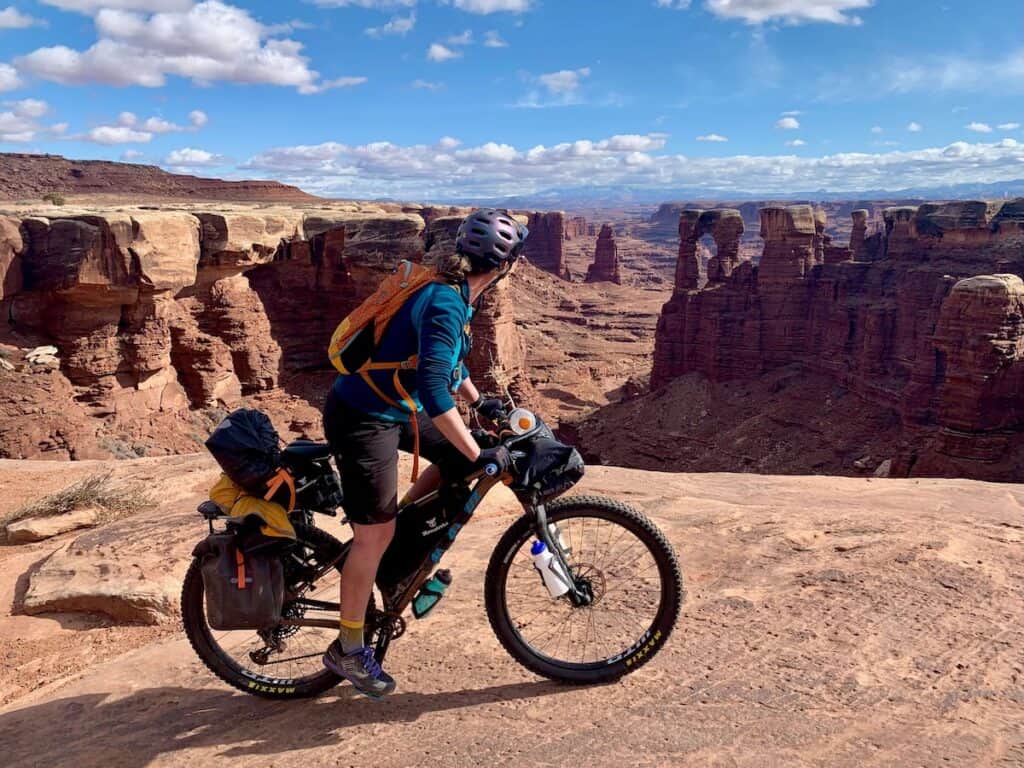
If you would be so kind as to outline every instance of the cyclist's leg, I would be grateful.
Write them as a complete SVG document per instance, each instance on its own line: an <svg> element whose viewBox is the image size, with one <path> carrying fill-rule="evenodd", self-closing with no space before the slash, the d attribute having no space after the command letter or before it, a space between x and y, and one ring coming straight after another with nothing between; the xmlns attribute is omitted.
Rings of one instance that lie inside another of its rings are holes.
<svg viewBox="0 0 1024 768"><path fill-rule="evenodd" d="M426 414L422 412L417 415L420 440L420 454L431 463L431 467L421 473L419 480L407 494L408 498L418 498L438 486L442 477L459 478L469 474L472 468L472 463L444 437ZM401 450L408 452L413 451L413 437L411 427L403 424L399 444Z"/></svg>
<svg viewBox="0 0 1024 768"><path fill-rule="evenodd" d="M366 610L380 560L394 534L397 505L397 458L399 430L397 425L375 420L346 407L329 396L324 415L325 430L341 471L344 498L343 507L353 530L353 541L341 575L340 601L341 607L339 638L328 650L324 662L332 671L349 679L359 691L371 696L382 696L394 689L394 680L384 673L373 659L372 650L365 648L363 625Z"/></svg>
<svg viewBox="0 0 1024 768"><path fill-rule="evenodd" d="M342 619L348 622L362 621L364 616L379 562L393 536L397 506L397 456L400 433L399 425L370 418L329 396L324 413L325 433L334 452L341 474L344 501L343 508L353 528L353 544L343 569L341 584Z"/></svg>

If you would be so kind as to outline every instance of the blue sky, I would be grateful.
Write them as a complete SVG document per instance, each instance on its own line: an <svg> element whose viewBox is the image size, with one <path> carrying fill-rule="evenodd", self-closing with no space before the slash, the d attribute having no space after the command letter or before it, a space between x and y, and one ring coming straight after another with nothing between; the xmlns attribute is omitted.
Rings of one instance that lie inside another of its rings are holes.
<svg viewBox="0 0 1024 768"><path fill-rule="evenodd" d="M47 151L77 158L125 159L208 176L277 178L315 192L340 196L420 199L533 193L547 189L600 185L663 189L702 188L764 193L861 190L1024 178L1024 29L1018 0L690 0L288 0L249 2L178 0L0 0L0 151Z"/></svg>

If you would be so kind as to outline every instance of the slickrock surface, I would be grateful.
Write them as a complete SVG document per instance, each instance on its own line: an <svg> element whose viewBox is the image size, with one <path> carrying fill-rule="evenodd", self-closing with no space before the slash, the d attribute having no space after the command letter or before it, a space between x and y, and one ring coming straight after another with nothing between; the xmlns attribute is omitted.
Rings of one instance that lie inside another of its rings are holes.
<svg viewBox="0 0 1024 768"><path fill-rule="evenodd" d="M971 202L892 208L885 211L886 233L862 239L865 215L855 211L853 236L848 250L830 245L821 220L809 206L771 207L760 211L764 252L757 266L745 261L720 280L712 280L698 291L695 255L689 245L705 226L701 211L683 211L680 221L681 242L675 294L664 307L658 330L652 384L656 389L689 373L701 373L714 382L755 381L770 371L797 364L866 400L866 407L895 410L900 422L892 432L893 473L1012 479L1024 478L1024 413L1020 383L1024 364L1019 278L1024 272L1024 200L997 203ZM809 412L821 407L826 396L821 390L807 405Z"/></svg>
<svg viewBox="0 0 1024 768"><path fill-rule="evenodd" d="M676 475L594 467L581 489L613 496L639 507L661 527L676 548L689 591L675 635L650 664L616 684L587 689L556 685L533 677L507 657L487 626L480 585L488 555L516 514L507 495L489 497L481 517L468 526L445 561L456 578L442 605L392 646L386 667L399 680L397 693L382 702L367 702L341 687L311 702L275 703L247 697L219 683L204 669L175 625L125 626L87 614L10 615L24 586L19 577L61 544L57 541L0 549L0 629L5 665L0 730L6 765L149 766L476 765L662 765L805 766L852 767L978 765L1011 766L1024 762L1024 698L1019 671L1024 587L1020 570L1022 487L957 480L879 480L710 474ZM193 510L213 463L202 456L114 462L115 469L170 491L160 517L129 518L138 547L167 548L164 571L179 579L186 568L186 543L203 535L204 525ZM0 461L0 485L9 490L0 504L21 502L55 486L53 463ZM569 729L552 727L553 712L573 723ZM318 517L317 523L337 535L337 521ZM68 474L85 468L78 463L59 465ZM132 562L127 552L112 555L112 562Z"/></svg>
<svg viewBox="0 0 1024 768"><path fill-rule="evenodd" d="M598 236L595 250L594 263L587 269L586 282L611 282L622 285L622 279L614 230L612 226L604 223Z"/></svg>

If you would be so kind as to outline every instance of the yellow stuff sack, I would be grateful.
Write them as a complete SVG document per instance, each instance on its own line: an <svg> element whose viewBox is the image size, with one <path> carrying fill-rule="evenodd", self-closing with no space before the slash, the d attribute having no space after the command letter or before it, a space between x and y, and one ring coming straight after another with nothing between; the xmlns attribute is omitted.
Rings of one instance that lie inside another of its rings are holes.
<svg viewBox="0 0 1024 768"><path fill-rule="evenodd" d="M236 484L226 474L222 474L208 495L221 509L233 517L244 517L254 514L264 522L261 531L265 536L295 539L296 533L283 506L277 503L248 495L242 487Z"/></svg>
<svg viewBox="0 0 1024 768"><path fill-rule="evenodd" d="M439 281L437 270L405 260L401 262L397 270L382 281L376 291L346 317L337 327L332 337L328 352L332 364L342 374L361 373L372 361L372 356L392 319L406 301L416 292L430 283Z"/></svg>

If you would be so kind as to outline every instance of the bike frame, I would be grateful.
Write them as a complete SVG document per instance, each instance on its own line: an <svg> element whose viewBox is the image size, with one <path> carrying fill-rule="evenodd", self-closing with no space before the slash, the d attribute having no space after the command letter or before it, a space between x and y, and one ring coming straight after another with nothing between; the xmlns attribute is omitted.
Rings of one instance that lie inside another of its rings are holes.
<svg viewBox="0 0 1024 768"><path fill-rule="evenodd" d="M449 526L446 534L428 554L414 573L401 582L393 594L384 596L383 614L384 622L379 626L375 654L378 662L382 661L395 634L393 619L399 618L412 601L420 588L430 577L446 552L450 549L462 528L468 523L484 498L501 481L495 465L491 465L473 474L463 480L470 490L468 498ZM571 573L564 552L549 528L546 509L542 502L520 500L526 513L535 516L535 532L561 564L567 573ZM338 626L337 619L282 619L282 625L334 628ZM341 612L339 603L300 598L295 602L315 610ZM433 500L441 493L441 489L434 489L420 497L409 501L399 509L399 515L409 507L423 505ZM567 594L574 606L586 605L590 600L573 586ZM534 436L539 430L535 429L503 442L509 448ZM317 572L314 582L335 567L337 560L322 566Z"/></svg>

